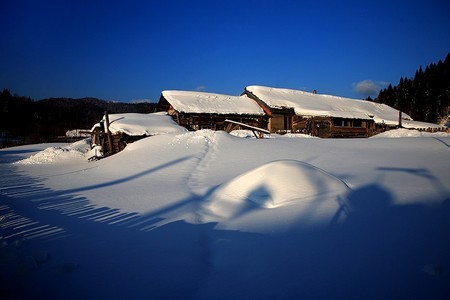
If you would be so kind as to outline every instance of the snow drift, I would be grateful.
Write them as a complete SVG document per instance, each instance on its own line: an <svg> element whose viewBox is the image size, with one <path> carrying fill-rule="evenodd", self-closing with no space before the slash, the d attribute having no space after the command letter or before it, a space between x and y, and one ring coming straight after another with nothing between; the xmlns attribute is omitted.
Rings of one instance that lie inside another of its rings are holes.
<svg viewBox="0 0 450 300"><path fill-rule="evenodd" d="M394 138L413 137L450 137L449 133L445 132L433 132L435 133L429 132L402 128L400 129L396 129L387 131L376 135L370 138Z"/></svg>
<svg viewBox="0 0 450 300"><path fill-rule="evenodd" d="M118 154L90 163L81 155L70 155L76 145L31 145L0 150L0 292L14 299L233 299L449 299L450 242L448 236L450 225L449 137L436 135L403 138L405 131L391 132L400 138L342 139L311 139L272 135L270 139L240 138L222 132L202 131L157 135L134 142ZM49 163L11 164L20 159L37 162L50 153L56 154Z"/></svg>
<svg viewBox="0 0 450 300"><path fill-rule="evenodd" d="M332 175L318 168L304 162L292 160L280 160L265 164L236 177L218 187L208 198L204 206L208 212L216 217L222 218L224 227L229 228L245 228L251 231L256 230L264 232L279 226L288 226L293 221L310 225L330 222L339 207L339 201L344 201L345 195L349 190L346 184ZM283 219L277 221L276 215L284 215ZM289 210L295 211L294 215L289 215Z"/></svg>
<svg viewBox="0 0 450 300"><path fill-rule="evenodd" d="M90 149L90 139L85 139L66 146L59 146L49 147L25 159L17 161L16 164L25 164L23 165L32 164L44 164L56 162L62 160L71 161L76 161L81 158L84 159L86 154Z"/></svg>
<svg viewBox="0 0 450 300"><path fill-rule="evenodd" d="M213 203L210 205L211 209L219 214L229 210L224 207L238 206L245 202L250 201L253 203L265 208L273 208L286 205L293 201L300 201L305 202L317 197L328 196L334 196L347 191L347 186L337 178L311 165L299 161L287 160L282 160L269 163L241 175L218 188L211 197Z"/></svg>

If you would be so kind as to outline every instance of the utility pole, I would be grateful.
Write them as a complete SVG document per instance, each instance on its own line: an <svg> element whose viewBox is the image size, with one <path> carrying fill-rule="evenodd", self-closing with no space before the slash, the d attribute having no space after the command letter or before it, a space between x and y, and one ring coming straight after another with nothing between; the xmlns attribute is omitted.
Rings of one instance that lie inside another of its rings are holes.
<svg viewBox="0 0 450 300"><path fill-rule="evenodd" d="M105 111L105 132L107 139L107 145L108 143L107 150L107 154L109 155L113 154L113 148L111 134L109 128L110 123L109 120L109 116L107 111Z"/></svg>

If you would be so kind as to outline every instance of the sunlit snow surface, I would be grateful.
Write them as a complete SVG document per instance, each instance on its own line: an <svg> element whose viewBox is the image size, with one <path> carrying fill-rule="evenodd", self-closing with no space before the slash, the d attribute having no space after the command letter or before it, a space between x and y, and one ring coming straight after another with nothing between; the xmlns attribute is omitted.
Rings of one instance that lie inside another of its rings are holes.
<svg viewBox="0 0 450 300"><path fill-rule="evenodd" d="M162 96L169 101L172 107L179 112L190 113L226 114L253 115L264 115L264 111L262 109L256 102L245 95L239 96L235 96L203 92L183 91L169 90L171 91L163 91Z"/></svg>
<svg viewBox="0 0 450 300"><path fill-rule="evenodd" d="M328 223L339 208L340 203L348 191L346 184L335 177L311 165L296 160L281 160L269 163L245 173L219 186L205 202L205 209L215 217L207 218L212 221L221 220L228 224L228 228L256 231L271 231L281 226L288 226L292 223L303 221L311 225L323 222ZM274 208L277 212L272 211Z"/></svg>
<svg viewBox="0 0 450 300"><path fill-rule="evenodd" d="M206 130L191 132L181 131L148 137L128 145L123 152L89 164L88 140L69 145L31 145L0 150L0 292L4 299L331 299L448 299L450 294L450 180L450 139L448 134L433 134L402 130L393 131L368 139L322 139L296 135L272 135L267 139L259 140L242 131L230 134Z"/></svg>

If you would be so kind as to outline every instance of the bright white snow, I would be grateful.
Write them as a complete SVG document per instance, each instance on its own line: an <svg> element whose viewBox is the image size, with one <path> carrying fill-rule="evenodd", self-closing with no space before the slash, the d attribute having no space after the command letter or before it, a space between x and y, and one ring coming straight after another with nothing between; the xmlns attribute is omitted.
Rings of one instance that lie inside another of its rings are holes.
<svg viewBox="0 0 450 300"><path fill-rule="evenodd" d="M268 163L247 172L220 185L205 201L206 214L210 213L214 216L205 218L211 221L221 220L225 223L227 228L234 228L243 230L262 231L271 231L275 228L279 228L280 224L286 224L289 217L291 222L305 220L310 226L324 221L328 223L339 208L339 202L335 199L344 198L349 189L344 182L320 169L306 163L294 160L280 160ZM274 214L272 210L278 208L278 213ZM295 216L290 215L295 210ZM281 214L283 218L279 219Z"/></svg>
<svg viewBox="0 0 450 300"><path fill-rule="evenodd" d="M85 139L66 146L55 146L49 147L29 157L18 161L14 163L19 164L42 164L65 160L70 162L71 161L77 161L80 159L85 159L85 154L90 151L90 139Z"/></svg>
<svg viewBox="0 0 450 300"><path fill-rule="evenodd" d="M443 137L449 137L449 133L443 132L433 132L435 133L429 132L416 130L406 129L403 128L401 129L390 130L376 135L370 138L386 138L393 137L391 138L410 137L436 137L434 138Z"/></svg>
<svg viewBox="0 0 450 300"><path fill-rule="evenodd" d="M183 131L152 136L128 145L123 152L89 164L83 141L73 145L31 145L0 150L0 291L6 298L103 299L443 299L449 298L450 246L449 232L450 226L450 138L447 134L406 137L414 131L397 130L369 139L315 139L273 135L268 139L245 138L245 134L234 135L206 130L189 132Z"/></svg>
<svg viewBox="0 0 450 300"><path fill-rule="evenodd" d="M240 96L234 96L219 94L201 92L185 91L163 91L162 95L172 106L176 110L180 112L193 113L231 114L254 115L263 115L264 113L261 107L253 100L244 95Z"/></svg>
<svg viewBox="0 0 450 300"><path fill-rule="evenodd" d="M186 129L179 127L167 113L163 112L158 113L140 114L136 113L114 114L109 115L110 126L109 128L112 133L122 132L131 136L153 135L157 135L171 133L180 133L186 131Z"/></svg>

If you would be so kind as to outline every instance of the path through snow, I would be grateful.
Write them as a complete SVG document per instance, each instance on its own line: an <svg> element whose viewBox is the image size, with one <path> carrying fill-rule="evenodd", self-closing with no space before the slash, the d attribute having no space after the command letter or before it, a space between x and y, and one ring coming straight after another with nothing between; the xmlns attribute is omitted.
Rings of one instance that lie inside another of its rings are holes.
<svg viewBox="0 0 450 300"><path fill-rule="evenodd" d="M187 139L187 144L202 144L202 149L197 155L198 162L193 170L189 176L187 180L187 184L191 191L195 194L199 196L204 196L208 189L207 185L205 184L205 180L209 175L209 168L212 161L214 161L216 152L218 147L218 140L216 136L216 132L211 130L204 130L185 134L178 138Z"/></svg>

